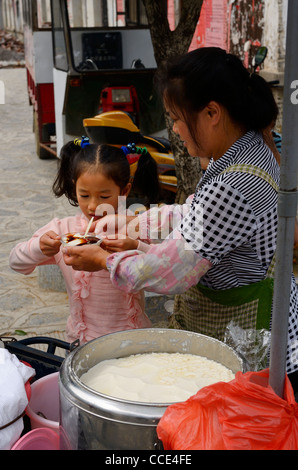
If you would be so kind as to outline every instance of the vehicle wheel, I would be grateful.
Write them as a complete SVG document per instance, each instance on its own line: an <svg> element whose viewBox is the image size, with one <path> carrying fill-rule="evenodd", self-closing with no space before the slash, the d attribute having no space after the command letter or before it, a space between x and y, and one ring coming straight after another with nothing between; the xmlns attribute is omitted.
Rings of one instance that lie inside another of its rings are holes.
<svg viewBox="0 0 298 470"><path fill-rule="evenodd" d="M36 152L38 157L43 160L53 158L53 157L50 152L48 152L45 148L41 147L40 142L39 131L38 126L38 122L37 113L38 112L34 111L34 115L33 128L35 135Z"/></svg>

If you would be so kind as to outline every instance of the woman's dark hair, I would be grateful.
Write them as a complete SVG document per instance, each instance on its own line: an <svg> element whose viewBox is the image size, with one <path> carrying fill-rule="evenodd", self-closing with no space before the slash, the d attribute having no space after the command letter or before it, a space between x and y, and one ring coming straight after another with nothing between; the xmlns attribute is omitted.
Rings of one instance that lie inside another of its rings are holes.
<svg viewBox="0 0 298 470"><path fill-rule="evenodd" d="M210 101L215 101L224 106L233 121L248 130L261 131L277 119L278 109L269 85L262 77L255 73L251 74L244 66L239 58L218 47L208 47L197 49L181 56L172 58L157 71L156 82L167 106L172 110L182 113L194 139L194 114L205 108Z"/></svg>
<svg viewBox="0 0 298 470"><path fill-rule="evenodd" d="M122 149L113 146L105 145L90 144L82 148L73 141L70 141L62 147L60 154L59 165L57 174L53 184L53 191L56 197L66 196L72 206L78 206L76 194L76 183L81 174L87 171L92 171L92 166L96 172L100 167L100 170L107 178L112 179L119 188L123 190L131 180L130 167L128 160ZM150 204L158 202L160 188L158 177L157 164L150 154L147 152L140 155L136 172L133 179L132 189L134 189L147 198L146 203Z"/></svg>

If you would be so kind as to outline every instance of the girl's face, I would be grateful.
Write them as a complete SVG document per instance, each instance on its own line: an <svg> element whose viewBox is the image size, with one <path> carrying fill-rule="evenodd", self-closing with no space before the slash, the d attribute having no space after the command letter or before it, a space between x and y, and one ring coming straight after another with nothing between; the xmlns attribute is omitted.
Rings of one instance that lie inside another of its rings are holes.
<svg viewBox="0 0 298 470"><path fill-rule="evenodd" d="M121 191L119 186L111 179L108 178L99 171L93 172L85 172L80 175L76 183L76 194L79 206L84 215L90 220L94 216L94 220L98 220L103 214L103 211L109 214L113 213L117 213L118 207L118 196L128 196L131 187L130 183ZM100 206L106 204L107 206L100 208Z"/></svg>

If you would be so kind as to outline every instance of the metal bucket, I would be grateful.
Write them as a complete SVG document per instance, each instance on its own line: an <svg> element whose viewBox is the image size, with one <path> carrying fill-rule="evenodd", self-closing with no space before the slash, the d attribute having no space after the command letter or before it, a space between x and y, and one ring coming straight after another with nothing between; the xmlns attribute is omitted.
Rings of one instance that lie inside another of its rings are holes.
<svg viewBox="0 0 298 470"><path fill-rule="evenodd" d="M223 343L215 339L195 333L181 330L152 328L131 330L115 333L98 338L78 348L69 354L62 364L59 377L60 401L60 449L83 450L155 450L162 449L162 443L157 439L156 428L158 423L168 405L164 403L146 403L134 402L115 398L96 392L85 385L80 381L80 377L91 368L103 360L130 356L134 354L155 352L176 353L185 353L203 356L209 359L214 360L229 368L235 373L243 368L242 361L232 349Z"/></svg>

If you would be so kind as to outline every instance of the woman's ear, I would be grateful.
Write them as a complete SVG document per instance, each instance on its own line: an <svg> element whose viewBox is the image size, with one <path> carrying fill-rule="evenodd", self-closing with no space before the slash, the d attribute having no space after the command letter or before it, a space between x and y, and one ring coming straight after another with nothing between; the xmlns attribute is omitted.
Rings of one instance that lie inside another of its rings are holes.
<svg viewBox="0 0 298 470"><path fill-rule="evenodd" d="M214 101L210 101L206 107L206 111L209 119L211 120L213 124L217 125L220 119L221 119L222 113L222 108L220 104L218 102Z"/></svg>

